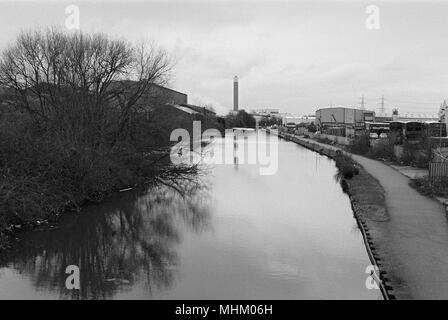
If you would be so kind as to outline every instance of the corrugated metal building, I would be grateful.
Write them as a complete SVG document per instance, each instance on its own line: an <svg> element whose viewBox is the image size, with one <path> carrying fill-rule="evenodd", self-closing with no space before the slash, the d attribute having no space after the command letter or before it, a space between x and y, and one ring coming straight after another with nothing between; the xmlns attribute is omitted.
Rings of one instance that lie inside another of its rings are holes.
<svg viewBox="0 0 448 320"><path fill-rule="evenodd" d="M375 122L375 113L374 111L351 108L339 107L327 108L316 110L316 117L315 124L320 132L340 136L346 136L350 137L359 134L365 130L365 122Z"/></svg>

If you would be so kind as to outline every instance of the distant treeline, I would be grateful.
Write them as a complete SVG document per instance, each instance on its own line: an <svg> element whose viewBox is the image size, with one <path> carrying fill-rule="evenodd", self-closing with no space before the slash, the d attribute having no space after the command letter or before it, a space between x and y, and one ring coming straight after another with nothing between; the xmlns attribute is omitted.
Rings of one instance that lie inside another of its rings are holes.
<svg viewBox="0 0 448 320"><path fill-rule="evenodd" d="M228 114L225 118L225 127L226 129L231 128L238 127L255 128L256 124L256 122L255 118L244 110L239 110L236 114L232 113Z"/></svg>

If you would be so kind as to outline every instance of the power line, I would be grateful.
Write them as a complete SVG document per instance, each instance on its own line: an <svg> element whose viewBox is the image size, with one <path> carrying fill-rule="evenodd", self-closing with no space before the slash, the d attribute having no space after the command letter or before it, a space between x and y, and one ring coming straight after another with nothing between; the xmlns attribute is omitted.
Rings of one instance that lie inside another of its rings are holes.
<svg viewBox="0 0 448 320"><path fill-rule="evenodd" d="M380 101L381 108L380 109L381 114L385 114L385 102L384 104L385 100L384 95L382 95L382 97L380 99L381 103Z"/></svg>
<svg viewBox="0 0 448 320"><path fill-rule="evenodd" d="M438 102L425 102L409 101L393 100L394 105L396 103L404 103L418 105L437 105L440 103Z"/></svg>
<svg viewBox="0 0 448 320"><path fill-rule="evenodd" d="M360 99L361 99L361 108L360 106L361 110L363 110L365 109L365 99L363 94Z"/></svg>

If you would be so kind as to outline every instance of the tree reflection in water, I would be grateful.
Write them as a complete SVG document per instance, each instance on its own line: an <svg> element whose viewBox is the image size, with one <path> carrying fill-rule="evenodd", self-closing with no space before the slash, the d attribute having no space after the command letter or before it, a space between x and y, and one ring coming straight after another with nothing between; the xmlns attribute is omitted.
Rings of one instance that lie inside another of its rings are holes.
<svg viewBox="0 0 448 320"><path fill-rule="evenodd" d="M102 299L112 298L118 291L130 290L133 285L143 283L149 293L154 289L167 288L173 285L176 277L176 267L180 263L175 247L180 243L182 234L185 229L200 233L210 225L209 197L203 192L182 196L168 188L159 186L150 190L147 194L140 196L129 194L103 204L86 208L81 214L69 217L57 229L33 231L27 234L18 242L8 259L8 265L29 276L37 290L59 291L61 298ZM65 287L65 270L68 265L79 265L81 289L69 291Z"/></svg>

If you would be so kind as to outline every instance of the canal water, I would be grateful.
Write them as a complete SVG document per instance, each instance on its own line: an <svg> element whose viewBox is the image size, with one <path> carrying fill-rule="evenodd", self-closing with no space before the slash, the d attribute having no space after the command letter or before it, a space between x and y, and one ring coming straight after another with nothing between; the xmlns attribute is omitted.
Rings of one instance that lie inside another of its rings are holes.
<svg viewBox="0 0 448 320"><path fill-rule="evenodd" d="M353 215L348 197L334 178L336 169L333 161L290 142L279 140L278 145L278 169L274 174L260 175L259 165L246 164L241 160L225 164L208 165L206 174L202 177L205 187L192 194L183 197L168 187L156 187L144 194L125 193L102 204L85 207L80 213L66 215L56 226L20 234L11 253L0 263L0 299L298 299L381 299L381 291L366 289L366 268L370 264L362 238ZM80 270L80 291L66 289L66 267L75 264ZM224 140L218 139L211 144L220 150Z"/></svg>

